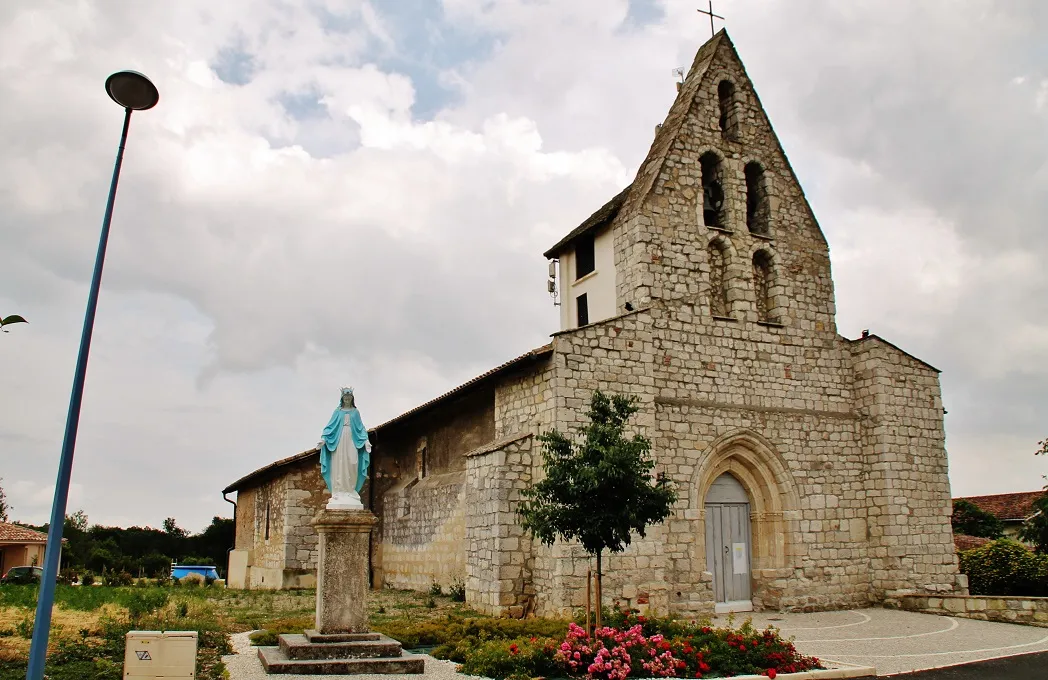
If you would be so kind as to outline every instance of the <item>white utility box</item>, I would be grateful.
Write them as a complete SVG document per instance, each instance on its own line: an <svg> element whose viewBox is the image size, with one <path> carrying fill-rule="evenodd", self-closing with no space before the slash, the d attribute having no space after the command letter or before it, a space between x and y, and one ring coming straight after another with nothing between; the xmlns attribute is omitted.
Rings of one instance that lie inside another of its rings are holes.
<svg viewBox="0 0 1048 680"><path fill-rule="evenodd" d="M195 678L195 666L198 635L196 631L131 631L126 634L126 646L124 668L124 678L134 678L142 680L156 680L172 678Z"/></svg>

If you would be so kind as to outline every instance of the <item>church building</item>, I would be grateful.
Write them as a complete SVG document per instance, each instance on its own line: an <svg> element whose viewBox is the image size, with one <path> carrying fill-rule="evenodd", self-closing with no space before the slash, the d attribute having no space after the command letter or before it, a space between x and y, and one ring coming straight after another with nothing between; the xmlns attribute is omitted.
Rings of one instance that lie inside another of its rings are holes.
<svg viewBox="0 0 1048 680"><path fill-rule="evenodd" d="M967 593L953 549L950 493L938 370L872 333L850 340L837 334L828 245L728 35L723 30L701 47L633 182L547 251L561 300L561 326L549 342L373 429L370 477L360 497L379 519L371 536L372 586L420 589L463 584L468 604L481 611L512 616L561 614L583 606L591 559L578 544L542 545L523 532L514 513L522 491L543 472L538 435L552 428L570 433L583 424L593 390L636 395L640 408L631 425L650 439L657 471L672 479L680 496L671 516L621 553L605 557L604 599L660 613L696 614L754 610L807 611L893 603L907 593ZM230 556L228 583L234 587L274 589L314 584L318 541L310 521L327 500L314 449L273 463L231 484L223 493L236 492L236 545Z"/></svg>

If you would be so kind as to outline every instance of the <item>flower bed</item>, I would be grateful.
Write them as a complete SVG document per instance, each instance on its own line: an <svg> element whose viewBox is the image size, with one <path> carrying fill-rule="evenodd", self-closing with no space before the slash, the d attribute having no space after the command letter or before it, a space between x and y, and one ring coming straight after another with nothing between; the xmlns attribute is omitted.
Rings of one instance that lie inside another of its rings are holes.
<svg viewBox="0 0 1048 680"><path fill-rule="evenodd" d="M748 622L739 627L715 627L669 619L648 619L630 613L612 617L611 625L596 630L591 637L579 624L571 623L565 638L533 637L488 640L470 649L459 648L434 650L434 656L460 661L462 673L501 679L548 677L590 678L594 680L625 680L629 678L711 678L750 674L764 675L773 678L777 675L823 668L817 658L799 655L791 641L783 639L775 628L757 631Z"/></svg>

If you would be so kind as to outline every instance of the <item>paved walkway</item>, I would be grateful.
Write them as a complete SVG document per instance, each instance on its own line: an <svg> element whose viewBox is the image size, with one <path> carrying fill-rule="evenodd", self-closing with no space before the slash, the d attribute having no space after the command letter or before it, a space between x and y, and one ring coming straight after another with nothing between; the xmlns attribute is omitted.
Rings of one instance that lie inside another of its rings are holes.
<svg viewBox="0 0 1048 680"><path fill-rule="evenodd" d="M1021 654L1048 651L1048 628L1042 628L881 609L863 609L809 614L778 614L772 612L736 615L736 625L751 615L755 627L776 626L787 637L794 636L797 650L830 662L875 667L880 675L889 675ZM720 615L716 620L723 623L726 616Z"/></svg>

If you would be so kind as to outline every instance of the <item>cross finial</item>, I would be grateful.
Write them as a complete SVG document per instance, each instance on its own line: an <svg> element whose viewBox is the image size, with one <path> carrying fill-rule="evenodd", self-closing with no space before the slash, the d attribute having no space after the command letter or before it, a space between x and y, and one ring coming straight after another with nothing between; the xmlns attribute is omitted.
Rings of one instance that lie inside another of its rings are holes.
<svg viewBox="0 0 1048 680"><path fill-rule="evenodd" d="M713 13L712 0L709 0L709 10L704 10L698 9L697 11L700 13L709 15L710 19L711 31L711 37L715 36L714 22L714 18L724 20L724 17Z"/></svg>

